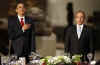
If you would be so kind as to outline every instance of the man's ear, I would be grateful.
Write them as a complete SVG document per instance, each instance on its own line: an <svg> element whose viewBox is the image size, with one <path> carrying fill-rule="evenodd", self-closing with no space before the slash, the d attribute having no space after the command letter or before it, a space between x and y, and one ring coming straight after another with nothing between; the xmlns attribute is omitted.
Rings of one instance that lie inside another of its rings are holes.
<svg viewBox="0 0 100 65"><path fill-rule="evenodd" d="M16 14L18 12L17 7L15 11L16 11Z"/></svg>
<svg viewBox="0 0 100 65"><path fill-rule="evenodd" d="M26 13L26 8L24 9L25 11Z"/></svg>

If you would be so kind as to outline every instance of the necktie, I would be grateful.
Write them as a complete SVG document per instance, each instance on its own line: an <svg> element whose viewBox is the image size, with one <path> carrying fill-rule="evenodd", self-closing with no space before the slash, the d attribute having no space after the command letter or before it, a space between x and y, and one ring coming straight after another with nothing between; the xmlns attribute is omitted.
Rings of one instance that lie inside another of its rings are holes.
<svg viewBox="0 0 100 65"><path fill-rule="evenodd" d="M81 26L79 26L78 31L78 40L80 38L81 34Z"/></svg>
<svg viewBox="0 0 100 65"><path fill-rule="evenodd" d="M24 23L23 19L22 17L20 23L23 28Z"/></svg>
<svg viewBox="0 0 100 65"><path fill-rule="evenodd" d="M79 26L79 30L81 34L81 26Z"/></svg>

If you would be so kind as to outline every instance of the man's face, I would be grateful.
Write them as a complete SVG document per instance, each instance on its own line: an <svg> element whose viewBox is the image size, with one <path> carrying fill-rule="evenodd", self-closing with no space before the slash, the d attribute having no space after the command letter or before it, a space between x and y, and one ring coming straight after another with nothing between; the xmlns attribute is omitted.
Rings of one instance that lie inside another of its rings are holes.
<svg viewBox="0 0 100 65"><path fill-rule="evenodd" d="M83 13L82 12L78 12L75 17L76 23L80 25L85 23L84 22L85 17Z"/></svg>
<svg viewBox="0 0 100 65"><path fill-rule="evenodd" d="M20 2L17 6L16 10L17 14L22 15L24 15L26 10L24 6L25 5L21 3Z"/></svg>

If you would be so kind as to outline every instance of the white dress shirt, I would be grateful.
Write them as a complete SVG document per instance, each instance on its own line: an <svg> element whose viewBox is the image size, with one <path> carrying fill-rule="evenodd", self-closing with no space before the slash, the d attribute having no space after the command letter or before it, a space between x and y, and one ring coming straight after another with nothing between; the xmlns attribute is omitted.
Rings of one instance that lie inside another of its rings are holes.
<svg viewBox="0 0 100 65"><path fill-rule="evenodd" d="M83 29L84 24L83 26L83 23L82 25L78 25L77 23L77 32L78 38L79 40Z"/></svg>
<svg viewBox="0 0 100 65"><path fill-rule="evenodd" d="M21 18L23 18L24 23L25 25L25 17L23 15L23 17L18 16L19 21L21 22Z"/></svg>
<svg viewBox="0 0 100 65"><path fill-rule="evenodd" d="M21 17L18 15L18 18L21 23L21 19L22 17L25 25L25 16ZM22 31L24 32L23 28Z"/></svg>

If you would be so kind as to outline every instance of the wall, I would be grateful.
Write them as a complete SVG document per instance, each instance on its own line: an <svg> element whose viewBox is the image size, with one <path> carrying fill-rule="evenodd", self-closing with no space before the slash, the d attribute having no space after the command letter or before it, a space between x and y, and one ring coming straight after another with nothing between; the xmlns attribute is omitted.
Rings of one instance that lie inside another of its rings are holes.
<svg viewBox="0 0 100 65"><path fill-rule="evenodd" d="M74 12L78 10L82 10L86 12L87 15L92 15L94 11L100 11L100 0L48 0L48 17L49 21L53 24L52 25L56 26L54 25L59 26L66 26L67 24L66 20L67 22L66 18L67 14L66 7L67 3L72 2L73 4L74 10L73 8Z"/></svg>
<svg viewBox="0 0 100 65"><path fill-rule="evenodd" d="M0 3L0 17L7 17L8 15L8 0L1 0Z"/></svg>

